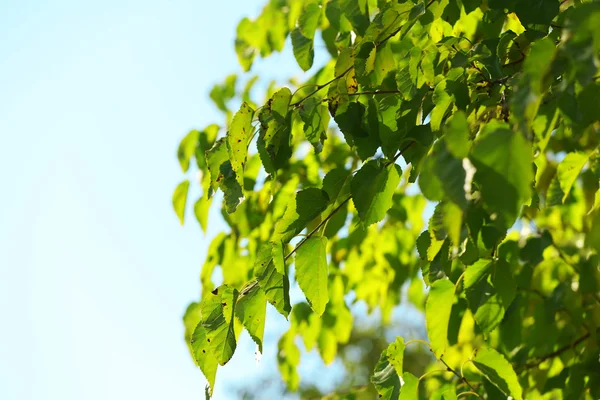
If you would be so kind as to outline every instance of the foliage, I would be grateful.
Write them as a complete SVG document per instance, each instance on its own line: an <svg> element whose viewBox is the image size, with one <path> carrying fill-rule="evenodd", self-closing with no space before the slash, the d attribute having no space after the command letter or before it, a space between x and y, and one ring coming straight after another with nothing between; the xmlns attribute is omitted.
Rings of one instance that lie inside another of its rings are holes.
<svg viewBox="0 0 600 400"><path fill-rule="evenodd" d="M425 314L428 341L400 336L380 354L370 382L383 399L437 398L600 399L599 331L600 321L600 74L600 2L573 0L404 0L270 0L256 20L244 18L238 26L235 47L243 70L250 70L255 59L283 49L289 36L298 67L312 74L302 85L291 80L287 87L269 86L264 103L254 103L250 92L256 76L239 91L240 78L232 75L209 93L227 123L188 133L177 152L183 171L198 170L203 193L193 211L205 231L213 195L219 188L224 194L221 212L230 230L214 238L201 274L202 290L200 301L190 305L184 317L186 342L213 390L217 366L226 364L234 353L240 332L245 328L259 347L276 345L263 342L267 302L291 321L289 329L278 342L279 374L289 390L299 389L300 341L306 350L316 347L326 364L332 362L354 334L352 303L365 303L370 313L379 310L386 325L394 308L405 298ZM424 345L435 356L419 377L403 363L405 348ZM175 191L172 205L183 224L189 185L187 178ZM301 287L307 301L291 305L289 293L292 279ZM324 43L330 59L321 67L313 66L319 44ZM359 389L327 398L361 398ZM216 267L222 271L222 282L212 280ZM232 102L242 105L234 114L229 107ZM422 219L430 213L427 229Z"/></svg>

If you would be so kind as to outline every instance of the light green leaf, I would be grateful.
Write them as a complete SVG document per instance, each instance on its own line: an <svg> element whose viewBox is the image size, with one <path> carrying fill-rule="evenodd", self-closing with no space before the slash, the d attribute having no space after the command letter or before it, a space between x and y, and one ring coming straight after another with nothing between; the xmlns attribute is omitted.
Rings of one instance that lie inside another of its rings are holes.
<svg viewBox="0 0 600 400"><path fill-rule="evenodd" d="M367 226L382 220L388 210L392 205L392 197L400 181L401 170L399 166L393 163L387 166L382 166L376 161L370 161L362 166L360 170L356 173L351 182L351 187L352 199L359 216L363 224Z"/></svg>
<svg viewBox="0 0 600 400"><path fill-rule="evenodd" d="M465 271L464 280L464 285L465 289L469 289L478 283L487 276L493 264L492 260L480 259L473 264L467 267Z"/></svg>
<svg viewBox="0 0 600 400"><path fill-rule="evenodd" d="M326 191L315 188L308 188L297 193L295 197L291 199L282 218L277 222L273 236L271 237L271 241L275 242L279 241L286 243L299 233L328 206L329 198Z"/></svg>
<svg viewBox="0 0 600 400"><path fill-rule="evenodd" d="M299 30L305 38L313 39L317 28L319 24L320 18L322 13L322 9L320 5L315 2L309 2L304 8L298 20L298 24L297 25Z"/></svg>
<svg viewBox="0 0 600 400"><path fill-rule="evenodd" d="M426 305L426 326L431 348L436 357L439 358L444 352L448 344L448 327L452 306L454 302L454 294L455 288L451 281L443 278L432 283Z"/></svg>
<svg viewBox="0 0 600 400"><path fill-rule="evenodd" d="M291 38L294 56L299 66L305 71L309 70L313 64L314 56L314 43L313 39L305 37L298 28L291 31Z"/></svg>
<svg viewBox="0 0 600 400"><path fill-rule="evenodd" d="M208 214L212 200L207 198L209 197L203 194L196 202L194 206L194 213L204 233L206 233L208 222Z"/></svg>
<svg viewBox="0 0 600 400"><path fill-rule="evenodd" d="M587 162L589 158L590 154L586 154L578 152L574 152L566 155L566 157L558 165L556 177L563 193L562 202L563 204L568 196L580 172Z"/></svg>
<svg viewBox="0 0 600 400"><path fill-rule="evenodd" d="M216 359L213 355L210 348L210 344L207 339L205 328L199 323L193 332L190 342L195 362L199 366L209 385L208 391L210 396L213 393L218 363Z"/></svg>
<svg viewBox="0 0 600 400"><path fill-rule="evenodd" d="M243 290L237 301L235 308L235 314L240 321L248 331L251 337L258 346L262 354L264 329L266 316L266 297L264 292L259 286L255 286L246 292Z"/></svg>
<svg viewBox="0 0 600 400"><path fill-rule="evenodd" d="M532 158L532 152L530 144L524 139L521 133L511 131L505 123L489 123L477 139L471 154L471 160L477 170L474 179L481 188L481 194L484 202L491 212L498 213L506 228L510 227L518 216L521 206L531 197L531 183L533 179Z"/></svg>
<svg viewBox="0 0 600 400"><path fill-rule="evenodd" d="M443 240L448 236L454 246L458 246L460 243L460 236L462 225L462 210L454 203L446 201L447 202L440 202L436 207L430 222L430 228L434 234L437 240Z"/></svg>
<svg viewBox="0 0 600 400"><path fill-rule="evenodd" d="M328 265L326 256L327 242L327 237L312 237L305 240L303 244L297 249L295 262L296 270L296 279L300 287L304 293L311 307L318 315L322 315L329 300L328 289Z"/></svg>
<svg viewBox="0 0 600 400"><path fill-rule="evenodd" d="M275 93L272 98L271 105L271 111L273 116L279 124L284 124L287 116L288 110L292 96L290 89L285 87Z"/></svg>
<svg viewBox="0 0 600 400"><path fill-rule="evenodd" d="M266 243L261 246L258 252L254 266L254 274L257 279L259 285L265 293L267 299L281 314L287 318L291 309L289 294L289 281L287 276L278 272L275 267L272 257L272 249L271 244Z"/></svg>
<svg viewBox="0 0 600 400"><path fill-rule="evenodd" d="M400 389L400 393L399 400L418 400L419 398L418 392L419 380L416 376L408 372L405 372L402 377L403 379L403 383Z"/></svg>
<svg viewBox="0 0 600 400"><path fill-rule="evenodd" d="M206 340L211 353L220 365L224 365L231 359L236 347L236 338L234 328L234 312L238 294L237 289L223 285L204 297L201 304L201 324L206 332Z"/></svg>
<svg viewBox="0 0 600 400"><path fill-rule="evenodd" d="M177 155L181 167L183 172L186 172L189 168L190 159L195 153L199 138L200 132L196 130L191 130L182 140L178 148Z"/></svg>
<svg viewBox="0 0 600 400"><path fill-rule="evenodd" d="M488 347L485 347L478 350L473 360L473 364L480 370L482 374L502 391L506 396L510 395L516 400L522 400L522 389L519 383L518 378L511 365L504 357L504 356L493 349Z"/></svg>
<svg viewBox="0 0 600 400"><path fill-rule="evenodd" d="M185 180L178 185L175 190L173 194L172 201L173 207L178 217L182 226L184 224L185 208L187 200L187 196L190 183L189 180Z"/></svg>
<svg viewBox="0 0 600 400"><path fill-rule="evenodd" d="M236 175L231 166L230 162L227 161L221 165L221 177L222 179L219 185L224 194L224 199L227 213L233 213L244 197L242 190L242 188L236 179Z"/></svg>
<svg viewBox="0 0 600 400"><path fill-rule="evenodd" d="M287 274L286 273L284 253L284 245L280 242L272 242L272 251L273 263L277 272L283 275Z"/></svg>
<svg viewBox="0 0 600 400"><path fill-rule="evenodd" d="M403 362L405 346L404 338L398 336L395 341L389 345L386 351L386 355L390 364L393 366L396 372L399 376L403 376Z"/></svg>
<svg viewBox="0 0 600 400"><path fill-rule="evenodd" d="M245 101L233 118L227 134L227 139L229 159L231 163L231 167L240 186L243 187L244 166L245 166L249 141L253 134L252 119L254 111Z"/></svg>

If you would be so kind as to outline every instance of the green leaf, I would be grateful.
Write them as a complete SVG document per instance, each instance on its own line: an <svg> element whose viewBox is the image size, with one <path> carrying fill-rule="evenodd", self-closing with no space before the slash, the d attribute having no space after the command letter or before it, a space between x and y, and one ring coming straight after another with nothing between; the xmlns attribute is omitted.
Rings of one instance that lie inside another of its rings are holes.
<svg viewBox="0 0 600 400"><path fill-rule="evenodd" d="M227 161L221 165L220 170L222 179L219 185L220 189L223 190L226 209L227 213L233 213L244 197L242 190L242 188L239 183L229 161Z"/></svg>
<svg viewBox="0 0 600 400"><path fill-rule="evenodd" d="M464 112L458 110L445 126L445 132L444 136L448 150L455 157L461 159L467 157L470 149L469 132L469 126Z"/></svg>
<svg viewBox="0 0 600 400"><path fill-rule="evenodd" d="M266 297L264 292L259 286L255 286L246 292L242 291L242 293L238 299L235 308L235 314L240 321L248 331L251 337L258 346L262 354L264 329L266 316Z"/></svg>
<svg viewBox="0 0 600 400"><path fill-rule="evenodd" d="M209 390L208 388L209 395L212 395L216 378L216 374L218 366L218 362L211 352L210 345L207 338L206 331L202 324L198 324L193 332L190 341L194 359L197 365L199 366L209 385Z"/></svg>
<svg viewBox="0 0 600 400"><path fill-rule="evenodd" d="M286 272L284 253L284 245L280 242L272 242L272 251L273 263L277 272L285 276Z"/></svg>
<svg viewBox="0 0 600 400"><path fill-rule="evenodd" d="M295 197L289 202L284 215L277 223L271 241L275 242L280 241L284 243L289 242L292 238L298 234L327 207L329 201L329 197L325 191L317 188L308 188L297 193Z"/></svg>
<svg viewBox="0 0 600 400"><path fill-rule="evenodd" d="M271 103L271 110L273 116L279 124L284 124L288 113L288 110L292 96L290 89L285 87L275 93L272 98Z"/></svg>
<svg viewBox="0 0 600 400"><path fill-rule="evenodd" d="M329 300L328 289L328 265L326 256L327 242L327 237L312 237L305 240L302 245L297 248L295 264L296 268L296 279L311 307L318 315L322 315Z"/></svg>
<svg viewBox="0 0 600 400"><path fill-rule="evenodd" d="M516 400L522 400L522 390L518 378L511 365L502 354L491 348L485 347L478 350L473 360L473 364L480 370L482 374L496 386L506 395L510 395Z"/></svg>
<svg viewBox="0 0 600 400"><path fill-rule="evenodd" d="M381 355L378 362L375 367L371 380L377 390L380 399L389 400L397 400L400 392L400 380L393 366L389 363L386 350Z"/></svg>
<svg viewBox="0 0 600 400"><path fill-rule="evenodd" d="M563 194L561 201L561 203L564 203L570 192L572 187L580 173L580 172L587 162L590 155L578 152L574 152L566 155L566 157L559 163L557 170L556 178Z"/></svg>
<svg viewBox="0 0 600 400"><path fill-rule="evenodd" d="M291 31L291 38L294 56L299 66L305 71L309 70L312 66L314 58L314 39L305 37L298 28Z"/></svg>
<svg viewBox="0 0 600 400"><path fill-rule="evenodd" d="M189 186L190 183L189 180L185 180L178 185L173 193L172 202L175 212L178 217L182 226L184 223L185 207L186 205Z"/></svg>
<svg viewBox="0 0 600 400"><path fill-rule="evenodd" d="M298 24L297 25L299 30L306 38L313 39L317 28L319 24L320 18L322 13L322 9L320 5L315 2L309 2L304 8L298 20Z"/></svg>
<svg viewBox="0 0 600 400"><path fill-rule="evenodd" d="M272 259L272 249L271 244L265 242L258 251L254 265L254 274L257 279L259 285L265 293L267 299L283 316L287 317L291 310L289 294L289 281L287 276L278 272Z"/></svg>
<svg viewBox="0 0 600 400"><path fill-rule="evenodd" d="M455 288L451 281L446 279L442 279L434 282L431 287L426 305L426 326L430 344L434 355L438 358L443 354L448 344L448 328L453 302L454 304L454 294Z"/></svg>
<svg viewBox="0 0 600 400"><path fill-rule="evenodd" d="M386 351L386 355L390 364L393 366L396 372L399 376L403 376L403 363L405 344L403 337L397 337L395 341L389 345Z"/></svg>
<svg viewBox="0 0 600 400"><path fill-rule="evenodd" d="M486 125L476 141L471 154L471 160L477 170L474 179L480 187L483 200L491 212L497 213L506 228L510 227L517 217L521 207L531 197L531 183L533 179L532 160L532 152L530 144L526 141L520 133L512 132L505 123L491 123Z"/></svg>
<svg viewBox="0 0 600 400"><path fill-rule="evenodd" d="M478 262L467 268L467 272L472 271L469 275L465 274L465 282L466 294L469 306L473 313L478 326L483 332L488 333L495 329L502 321L510 305L515 298L516 290L516 285L509 271L510 267L505 261L499 261L486 265L482 262Z"/></svg>
<svg viewBox="0 0 600 400"><path fill-rule="evenodd" d="M207 166L210 176L210 185L207 191L209 200L210 199L223 179L223 175L221 171L221 167L225 162L229 160L227 145L223 137L215 142L212 148L206 151L206 156Z"/></svg>
<svg viewBox="0 0 600 400"><path fill-rule="evenodd" d="M351 102L339 107L334 118L347 143L357 152L360 158L364 160L374 155L380 143L373 130L367 131L363 125L365 117L366 109L361 103Z"/></svg>
<svg viewBox="0 0 600 400"><path fill-rule="evenodd" d="M323 140L326 136L326 132L328 127L330 116L327 107L318 99L314 97L311 97L302 103L299 114L304 124L304 133L307 140L314 146L316 154L320 153L323 147Z"/></svg>
<svg viewBox="0 0 600 400"><path fill-rule="evenodd" d="M352 199L359 216L365 227L382 220L385 217L386 213L392 205L392 197L400 181L401 170L399 166L393 163L389 165L380 166L377 161L370 161L362 166L353 178L351 182L351 187Z"/></svg>
<svg viewBox="0 0 600 400"><path fill-rule="evenodd" d="M232 169L240 186L243 187L244 166L246 162L248 146L253 133L253 128L251 123L254 112L245 101L241 106L238 112L234 116L227 134L228 153Z"/></svg>
<svg viewBox="0 0 600 400"><path fill-rule="evenodd" d="M200 132L196 130L191 130L182 140L178 148L177 155L182 171L186 172L189 168L190 159L195 153L199 138Z"/></svg>
<svg viewBox="0 0 600 400"><path fill-rule="evenodd" d="M473 264L467 267L465 271L464 280L464 286L467 290L473 287L483 279L487 276L493 264L492 260L480 259Z"/></svg>
<svg viewBox="0 0 600 400"><path fill-rule="evenodd" d="M206 340L211 353L220 365L224 365L231 359L236 347L236 338L234 328L234 312L238 294L237 290L226 285L223 285L204 297L201 304L201 324L206 333Z"/></svg>
<svg viewBox="0 0 600 400"><path fill-rule="evenodd" d="M415 376L409 372L405 372L402 377L403 379L403 384L400 389L400 393L399 400L419 400L418 388L419 384L419 379Z"/></svg>
<svg viewBox="0 0 600 400"><path fill-rule="evenodd" d="M205 194L198 199L194 205L194 213L204 233L206 232L208 225L208 214L212 200L208 198Z"/></svg>
<svg viewBox="0 0 600 400"><path fill-rule="evenodd" d="M460 236L462 225L462 211L458 206L451 202L440 202L436 207L430 223L430 228L434 234L437 240L443 240L448 236L454 246L458 246L460 243Z"/></svg>

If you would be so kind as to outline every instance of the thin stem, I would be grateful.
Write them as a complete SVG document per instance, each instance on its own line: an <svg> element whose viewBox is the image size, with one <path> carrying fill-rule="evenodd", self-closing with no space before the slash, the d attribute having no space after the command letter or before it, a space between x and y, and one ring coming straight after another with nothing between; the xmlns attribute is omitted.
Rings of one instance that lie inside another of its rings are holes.
<svg viewBox="0 0 600 400"><path fill-rule="evenodd" d="M423 340L419 339L412 339L414 340L410 340L405 343L405 346L407 346L410 344L414 343L418 343L422 344L426 346L431 350L431 347L429 343Z"/></svg>
<svg viewBox="0 0 600 400"><path fill-rule="evenodd" d="M375 91L365 91L361 92L349 93L346 95L351 96L370 95L391 94L400 94L402 93L398 90L379 90Z"/></svg>
<svg viewBox="0 0 600 400"><path fill-rule="evenodd" d="M464 395L474 395L478 397L480 397L481 396L477 393L472 391L465 391L467 392L463 392L457 395L457 399Z"/></svg>
<svg viewBox="0 0 600 400"><path fill-rule="evenodd" d="M447 370L451 372L456 376L458 377L460 381L466 384L473 392L474 393L476 393L477 397L481 398L481 396L477 393L475 389L465 377L453 369L444 361L442 357L438 359L446 366Z"/></svg>
<svg viewBox="0 0 600 400"><path fill-rule="evenodd" d="M460 284L463 279L466 272L466 268L461 275L459 277L455 285L455 289L454 294L456 294L458 290Z"/></svg>
<svg viewBox="0 0 600 400"><path fill-rule="evenodd" d="M419 382L420 381L425 378L429 375L435 373L442 373L451 372L449 371L444 369L440 369L438 370L433 370L425 373L418 378Z"/></svg>
<svg viewBox="0 0 600 400"><path fill-rule="evenodd" d="M290 106L292 107L296 107L308 98L312 96L322 89L326 87L332 83L338 80L343 77L355 67L352 65L339 75L335 77L329 81L325 83L320 85L316 85L316 89L307 95L296 102L291 104Z"/></svg>

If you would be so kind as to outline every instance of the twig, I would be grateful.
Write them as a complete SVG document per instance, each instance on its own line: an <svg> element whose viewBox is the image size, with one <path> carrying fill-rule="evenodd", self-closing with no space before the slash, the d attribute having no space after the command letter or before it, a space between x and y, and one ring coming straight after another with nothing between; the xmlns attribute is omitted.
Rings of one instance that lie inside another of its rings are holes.
<svg viewBox="0 0 600 400"><path fill-rule="evenodd" d="M578 345L585 341L591 336L590 331L573 342L562 347L554 351L539 358L537 361L525 364L521 367L521 371L537 367L539 365L545 361L560 355L568 350L573 349ZM600 329L596 331L600 331Z"/></svg>
<svg viewBox="0 0 600 400"><path fill-rule="evenodd" d="M335 77L329 81L323 84L319 85L316 86L316 89L304 97L297 101L291 104L290 103L290 107L296 107L308 98L312 96L319 91L336 81L343 77L355 67L352 65L339 75Z"/></svg>
<svg viewBox="0 0 600 400"><path fill-rule="evenodd" d="M470 384L466 378L453 369L444 361L442 357L438 359L446 366L447 370L451 372L456 376L458 377L460 381L466 384L471 390L471 391L477 395L477 397L481 398L481 396L477 393L475 388Z"/></svg>

